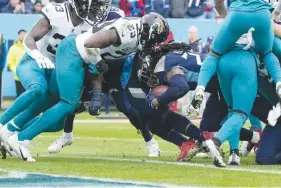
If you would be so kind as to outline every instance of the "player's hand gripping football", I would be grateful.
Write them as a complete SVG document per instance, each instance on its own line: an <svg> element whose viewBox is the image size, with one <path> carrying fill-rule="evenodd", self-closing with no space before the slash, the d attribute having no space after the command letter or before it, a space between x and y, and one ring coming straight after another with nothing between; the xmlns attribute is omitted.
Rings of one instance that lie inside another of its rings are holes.
<svg viewBox="0 0 281 188"><path fill-rule="evenodd" d="M204 87L200 86L198 86L195 91L194 94L193 98L187 110L186 115L188 118L189 119L194 119L198 116L200 112L200 108L204 98Z"/></svg>

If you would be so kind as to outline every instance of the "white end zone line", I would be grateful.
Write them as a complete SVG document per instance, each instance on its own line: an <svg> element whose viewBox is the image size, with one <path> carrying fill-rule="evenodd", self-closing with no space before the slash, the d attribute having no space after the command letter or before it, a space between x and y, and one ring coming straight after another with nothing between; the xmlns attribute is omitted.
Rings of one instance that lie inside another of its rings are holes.
<svg viewBox="0 0 281 188"><path fill-rule="evenodd" d="M263 173L276 174L280 174L281 176L281 171L279 170L266 170L254 169L238 167L233 167L219 168L212 165L204 164L193 163L185 162L174 162L164 161L150 160L142 159L122 158L102 157L93 157L69 156L65 156L45 155L39 155L39 157L54 158L63 158L68 159L66 158L90 159L99 160L112 161L127 162L140 163L159 164L169 165L182 166L187 166L198 167L214 169L220 170L233 171L238 171L256 173Z"/></svg>
<svg viewBox="0 0 281 188"><path fill-rule="evenodd" d="M97 120L74 120L74 123L91 124L89 123L121 123L119 124L126 123L130 123L130 121L126 119L113 119L115 120L111 119L103 120L95 119ZM199 120L192 120L192 122L197 122L195 123L202 121L198 119Z"/></svg>

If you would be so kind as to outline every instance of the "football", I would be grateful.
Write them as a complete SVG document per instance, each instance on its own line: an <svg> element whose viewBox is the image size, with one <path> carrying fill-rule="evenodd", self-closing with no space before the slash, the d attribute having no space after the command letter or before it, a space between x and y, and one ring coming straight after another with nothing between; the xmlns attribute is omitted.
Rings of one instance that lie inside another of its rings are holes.
<svg viewBox="0 0 281 188"><path fill-rule="evenodd" d="M153 96L157 97L162 95L168 88L168 86L166 85L161 85L157 86L152 89L152 92Z"/></svg>

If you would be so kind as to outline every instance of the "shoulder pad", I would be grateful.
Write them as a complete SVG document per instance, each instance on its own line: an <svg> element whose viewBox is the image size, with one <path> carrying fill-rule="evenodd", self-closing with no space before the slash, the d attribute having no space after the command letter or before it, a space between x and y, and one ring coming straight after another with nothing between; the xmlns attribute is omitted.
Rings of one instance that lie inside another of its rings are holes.
<svg viewBox="0 0 281 188"><path fill-rule="evenodd" d="M111 7L110 12L108 14L106 21L107 21L120 18L125 16L125 15L124 11L120 9L115 7Z"/></svg>
<svg viewBox="0 0 281 188"><path fill-rule="evenodd" d="M54 20L59 19L65 16L68 16L67 13L66 3L49 3L41 10L42 14L50 21L51 24L53 21Z"/></svg>

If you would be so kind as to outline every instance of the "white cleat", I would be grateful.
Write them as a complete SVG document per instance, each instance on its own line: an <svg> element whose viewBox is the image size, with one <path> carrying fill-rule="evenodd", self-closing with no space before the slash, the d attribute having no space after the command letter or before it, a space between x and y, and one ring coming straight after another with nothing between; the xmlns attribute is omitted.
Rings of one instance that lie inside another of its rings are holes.
<svg viewBox="0 0 281 188"><path fill-rule="evenodd" d="M239 152L237 151L238 152L232 151L231 151L228 162L228 165L239 166L240 165L240 161Z"/></svg>
<svg viewBox="0 0 281 188"><path fill-rule="evenodd" d="M64 146L71 145L73 142L73 138L72 133L67 135L64 132L63 135L60 137L52 144L48 147L48 152L51 153L56 153L60 152L63 148ZM72 136L69 136L70 135Z"/></svg>
<svg viewBox="0 0 281 188"><path fill-rule="evenodd" d="M160 155L160 150L158 144L154 139L153 137L150 141L146 142L146 148L148 153L148 157L159 157Z"/></svg>
<svg viewBox="0 0 281 188"><path fill-rule="evenodd" d="M12 151L10 150L7 142L9 137L15 134L16 134L16 132L12 132L8 130L7 125L3 126L0 130L0 135L1 145L3 145L5 151L11 155L12 156L16 157L16 154Z"/></svg>
<svg viewBox="0 0 281 188"><path fill-rule="evenodd" d="M243 141L240 148L241 152L240 153L242 157L244 157L248 156L252 149L253 149L254 145L247 141Z"/></svg>
<svg viewBox="0 0 281 188"><path fill-rule="evenodd" d="M18 136L17 134L13 134L15 135L9 137L8 141L7 141L10 148L10 150L14 151L17 157L22 160L30 162L35 162L36 160L32 158L31 154L28 148L30 141L27 140L21 141L18 140Z"/></svg>
<svg viewBox="0 0 281 188"><path fill-rule="evenodd" d="M213 164L218 167L226 167L226 166L220 153L219 149L214 143L212 140L207 140L203 142L209 150L210 156L211 156L213 160Z"/></svg>

